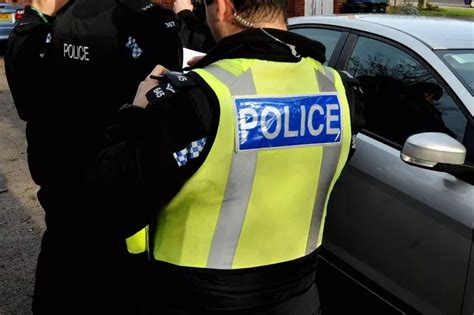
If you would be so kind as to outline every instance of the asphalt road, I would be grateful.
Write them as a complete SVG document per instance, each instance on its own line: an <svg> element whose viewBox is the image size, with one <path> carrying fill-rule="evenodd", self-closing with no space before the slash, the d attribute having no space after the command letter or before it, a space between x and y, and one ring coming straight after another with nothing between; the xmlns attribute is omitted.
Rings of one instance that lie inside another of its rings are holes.
<svg viewBox="0 0 474 315"><path fill-rule="evenodd" d="M4 48L0 47L0 162L0 315L16 315L31 314L30 308L34 282L34 272L42 234L44 230L44 223L43 212L36 199L37 188L32 181L29 172L26 159L26 142L24 132L25 126L23 122L19 120L6 81L3 57Z"/></svg>

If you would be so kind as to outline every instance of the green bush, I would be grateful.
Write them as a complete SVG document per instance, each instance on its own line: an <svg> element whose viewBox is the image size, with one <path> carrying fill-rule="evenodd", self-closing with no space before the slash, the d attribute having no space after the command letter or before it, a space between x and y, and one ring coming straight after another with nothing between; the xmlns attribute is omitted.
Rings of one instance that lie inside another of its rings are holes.
<svg viewBox="0 0 474 315"><path fill-rule="evenodd" d="M405 3L398 6L391 7L387 9L387 13L393 14L408 15L419 15L419 11L417 7L410 3Z"/></svg>

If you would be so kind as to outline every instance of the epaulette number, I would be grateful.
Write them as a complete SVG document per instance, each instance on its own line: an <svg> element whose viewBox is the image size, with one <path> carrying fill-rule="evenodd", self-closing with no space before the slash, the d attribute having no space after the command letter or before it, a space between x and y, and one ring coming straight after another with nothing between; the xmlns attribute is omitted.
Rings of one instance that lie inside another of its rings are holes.
<svg viewBox="0 0 474 315"><path fill-rule="evenodd" d="M168 82L165 82L154 88L147 93L147 98L149 102L153 104L154 103L161 100L176 94L178 93L178 91L175 86Z"/></svg>

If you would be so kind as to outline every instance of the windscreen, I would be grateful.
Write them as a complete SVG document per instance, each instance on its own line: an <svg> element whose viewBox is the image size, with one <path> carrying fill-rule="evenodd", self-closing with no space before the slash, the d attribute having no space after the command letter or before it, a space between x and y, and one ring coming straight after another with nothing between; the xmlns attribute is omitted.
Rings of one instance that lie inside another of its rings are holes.
<svg viewBox="0 0 474 315"><path fill-rule="evenodd" d="M474 95L474 50L448 50L438 51L438 54L443 61L452 69L455 74L462 82L472 95Z"/></svg>

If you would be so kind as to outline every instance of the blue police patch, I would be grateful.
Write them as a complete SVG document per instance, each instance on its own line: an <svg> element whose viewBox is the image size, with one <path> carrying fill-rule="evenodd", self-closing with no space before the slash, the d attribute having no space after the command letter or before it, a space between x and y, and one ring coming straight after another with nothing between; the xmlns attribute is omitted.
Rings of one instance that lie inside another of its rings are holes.
<svg viewBox="0 0 474 315"><path fill-rule="evenodd" d="M337 93L321 93L312 95L272 97L265 96L241 97L235 97L234 102L236 114L236 150L241 151L312 145L325 145L339 143L341 139L342 128L340 104Z"/></svg>

